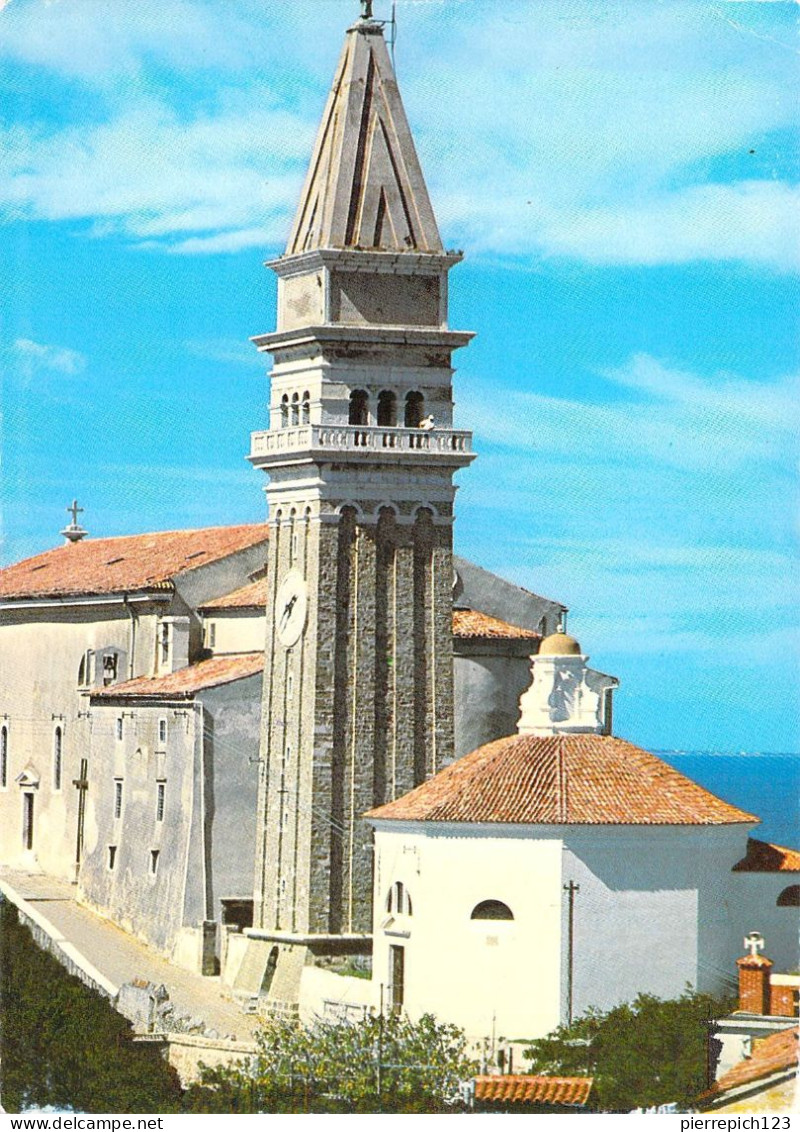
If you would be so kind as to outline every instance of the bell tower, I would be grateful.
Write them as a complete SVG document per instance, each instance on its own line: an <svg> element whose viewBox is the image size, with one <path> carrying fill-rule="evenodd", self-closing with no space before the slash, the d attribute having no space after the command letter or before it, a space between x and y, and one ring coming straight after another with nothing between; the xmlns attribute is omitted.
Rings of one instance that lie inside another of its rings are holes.
<svg viewBox="0 0 800 1132"><path fill-rule="evenodd" d="M286 251L269 265L278 277L278 330L253 339L259 350L273 354L269 430L253 434L250 461L268 473L269 547L266 653L253 937L270 942L270 960L262 989L273 1002L295 1003L300 969L310 953L327 956L370 950L373 854L362 813L411 789L453 757L452 570L453 474L472 460L470 433L453 429L452 354L473 336L447 327L448 272L462 257L443 248L380 25L366 3L361 18L349 28Z"/></svg>

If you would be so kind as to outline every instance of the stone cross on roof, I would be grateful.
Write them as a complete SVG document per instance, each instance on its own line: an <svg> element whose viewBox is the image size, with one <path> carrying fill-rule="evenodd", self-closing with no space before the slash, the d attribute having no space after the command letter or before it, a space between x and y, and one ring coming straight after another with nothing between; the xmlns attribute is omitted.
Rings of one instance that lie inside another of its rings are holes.
<svg viewBox="0 0 800 1132"><path fill-rule="evenodd" d="M748 949L751 956L756 957L760 951L763 951L765 944L763 936L758 931L751 931L744 939L744 946Z"/></svg>
<svg viewBox="0 0 800 1132"><path fill-rule="evenodd" d="M83 508L78 506L76 499L73 499L72 505L66 508L68 514L72 515L72 522L60 533L64 536L68 543L74 543L78 542L86 536L87 531L79 525L77 520L78 514L84 512Z"/></svg>
<svg viewBox="0 0 800 1132"><path fill-rule="evenodd" d="M373 17L373 0L361 0L361 6L362 10L361 15L361 19L366 20L371 20Z"/></svg>

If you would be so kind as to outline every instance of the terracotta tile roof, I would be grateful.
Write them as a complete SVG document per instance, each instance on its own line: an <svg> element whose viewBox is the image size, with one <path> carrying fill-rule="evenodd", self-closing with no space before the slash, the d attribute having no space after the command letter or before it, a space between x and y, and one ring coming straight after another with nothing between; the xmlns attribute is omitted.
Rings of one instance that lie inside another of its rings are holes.
<svg viewBox="0 0 800 1132"><path fill-rule="evenodd" d="M468 609L455 609L453 613L453 636L459 638L467 638L527 639L536 640L541 639L541 635L535 631L519 627L480 612Z"/></svg>
<svg viewBox="0 0 800 1132"><path fill-rule="evenodd" d="M774 1074L798 1068L798 1039L800 1032L796 1026L771 1035L759 1041L754 1041L751 1056L743 1060L725 1073L707 1090L698 1097L699 1101L713 1101L725 1093L751 1083L770 1077Z"/></svg>
<svg viewBox="0 0 800 1132"><path fill-rule="evenodd" d="M698 825L752 822L759 820L706 791L653 755L619 738L594 734L545 736L517 735L492 742L458 760L403 797L368 812L368 818L427 821L570 824Z"/></svg>
<svg viewBox="0 0 800 1132"><path fill-rule="evenodd" d="M74 544L64 545L0 570L0 599L13 598L116 594L138 590L170 588L171 578L267 540L267 526L262 524L152 533L99 539L85 539Z"/></svg>
<svg viewBox="0 0 800 1132"><path fill-rule="evenodd" d="M203 611L212 611L230 609L251 609L258 608L265 609L267 600L267 576L208 602L200 607Z"/></svg>
<svg viewBox="0 0 800 1132"><path fill-rule="evenodd" d="M186 667L166 675L154 677L140 677L94 692L92 696L101 699L150 696L165 697L172 696L186 698L203 689L229 683L262 672L264 664L264 652L237 655L215 657Z"/></svg>
<svg viewBox="0 0 800 1132"><path fill-rule="evenodd" d="M562 1077L505 1075L501 1076L481 1076L475 1078L475 1100L485 1102L508 1102L523 1104L539 1104L573 1106L583 1106L587 1103L593 1084L593 1079L588 1077Z"/></svg>
<svg viewBox="0 0 800 1132"><path fill-rule="evenodd" d="M745 857L733 867L733 871L758 872L795 872L800 871L800 851L749 838Z"/></svg>

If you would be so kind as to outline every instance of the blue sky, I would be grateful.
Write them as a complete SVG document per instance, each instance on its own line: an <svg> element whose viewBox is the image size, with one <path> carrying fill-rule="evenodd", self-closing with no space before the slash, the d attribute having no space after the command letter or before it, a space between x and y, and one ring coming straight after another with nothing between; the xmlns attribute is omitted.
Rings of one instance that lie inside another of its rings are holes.
<svg viewBox="0 0 800 1132"><path fill-rule="evenodd" d="M468 256L451 278L451 324L479 336L457 359L458 423L473 429L480 458L460 479L456 541L458 552L570 607L570 625L596 665L619 676L616 731L651 748L798 751L797 513L798 299L797 5L783 0L638 0L637 4L579 0L399 0L396 57L400 83L445 241ZM355 0L0 0L0 361L3 564L55 545L73 495L86 507L84 521L93 536L261 519L263 485L244 459L250 431L266 425L264 365L247 339L274 326L274 284L261 262L282 249L346 26L359 11ZM376 0L376 16L389 15L389 0Z"/></svg>

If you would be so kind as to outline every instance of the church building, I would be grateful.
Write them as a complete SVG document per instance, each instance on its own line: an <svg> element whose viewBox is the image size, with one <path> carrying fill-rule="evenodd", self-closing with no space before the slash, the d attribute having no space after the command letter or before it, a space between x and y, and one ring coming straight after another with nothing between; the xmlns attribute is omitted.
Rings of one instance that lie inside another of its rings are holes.
<svg viewBox="0 0 800 1132"><path fill-rule="evenodd" d="M612 698L618 680L595 670L567 630L565 606L521 589L452 554L456 474L474 461L471 432L454 426L454 356L473 336L448 324L449 275L463 256L442 244L380 24L365 0L361 17L349 28L285 253L268 265L278 278L277 327L252 339L273 364L268 427L251 435L250 462L268 475L266 524L90 539L74 517L64 545L0 570L0 862L76 880L78 898L183 966L221 976L231 991L269 1011L306 1014L386 1005L460 1024L470 1036L534 1037L591 1006L607 1007L643 992L674 996L691 984L717 990L746 930L764 930L781 965L796 965L796 910L780 903L797 856L748 838L758 819L715 797L646 752L613 735ZM371 964L372 979L344 978L339 972Z"/></svg>

